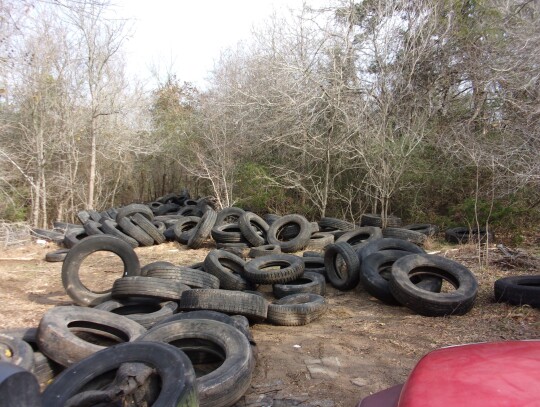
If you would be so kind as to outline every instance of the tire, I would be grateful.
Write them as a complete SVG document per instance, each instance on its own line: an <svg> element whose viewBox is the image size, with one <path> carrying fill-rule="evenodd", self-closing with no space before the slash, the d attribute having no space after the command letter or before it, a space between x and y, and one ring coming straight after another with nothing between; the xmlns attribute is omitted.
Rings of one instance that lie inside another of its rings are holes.
<svg viewBox="0 0 540 407"><path fill-rule="evenodd" d="M105 233L101 230L101 223L97 222L93 220L87 220L89 221L85 222L83 226L85 231L88 236L95 235L100 235Z"/></svg>
<svg viewBox="0 0 540 407"><path fill-rule="evenodd" d="M147 276L147 273L153 270L157 270L173 268L176 267L173 263L165 261L155 261L157 262L153 262L149 263L141 268L140 276Z"/></svg>
<svg viewBox="0 0 540 407"><path fill-rule="evenodd" d="M264 245L251 248L248 254L248 257L253 258L264 256L271 254L280 254L281 250L280 246L276 245L268 244L269 245Z"/></svg>
<svg viewBox="0 0 540 407"><path fill-rule="evenodd" d="M162 230L155 226L153 222L148 220L146 217L139 213L135 213L132 217L132 221L139 227L148 235L151 237L156 244L161 244L165 242L165 237L162 232L165 230L165 226L166 225L162 224Z"/></svg>
<svg viewBox="0 0 540 407"><path fill-rule="evenodd" d="M197 344L202 340L209 346L213 346L223 351L223 363L213 371L196 379L200 407L226 407L234 405L245 393L250 386L255 365L249 342L239 330L225 323L213 320L203 319L185 319L160 325L146 333L140 340L151 341L161 341L173 344L188 352L193 347L193 343Z"/></svg>
<svg viewBox="0 0 540 407"><path fill-rule="evenodd" d="M139 213L144 216L150 221L154 220L154 215L151 209L147 205L141 204L131 204L118 209L116 217L116 222L120 222L121 219L125 217L132 217L135 213Z"/></svg>
<svg viewBox="0 0 540 407"><path fill-rule="evenodd" d="M219 279L220 287L225 290L237 290L241 291L252 288L252 286L248 280L243 276L244 269L246 262L241 258L231 253L221 250L212 250L206 257L204 261L204 270L208 273Z"/></svg>
<svg viewBox="0 0 540 407"><path fill-rule="evenodd" d="M136 240L140 246L152 246L154 243L154 239L138 226L132 222L129 217L123 217L118 221L118 225L122 230L125 234Z"/></svg>
<svg viewBox="0 0 540 407"><path fill-rule="evenodd" d="M112 296L115 299L121 299L137 297L149 298L168 301L179 301L183 292L191 288L186 285L173 280L167 280L156 278L141 276L132 276L119 278L113 283Z"/></svg>
<svg viewBox="0 0 540 407"><path fill-rule="evenodd" d="M266 319L268 306L267 302L263 297L254 294L235 291L220 290L212 289L194 289L184 292L180 301L179 306L181 310L212 310L232 314L245 315L251 322L260 322Z"/></svg>
<svg viewBox="0 0 540 407"><path fill-rule="evenodd" d="M33 350L31 346L21 338L17 338L14 336L0 333L0 349L2 352L0 360L4 361L32 372L34 368L35 364Z"/></svg>
<svg viewBox="0 0 540 407"><path fill-rule="evenodd" d="M267 223L269 226L273 223L280 218L280 216L276 214L266 214L261 217L267 222Z"/></svg>
<svg viewBox="0 0 540 407"><path fill-rule="evenodd" d="M247 242L242 233L238 224L236 223L230 223L226 224L216 225L212 228L211 235L214 240L219 243L238 243Z"/></svg>
<svg viewBox="0 0 540 407"><path fill-rule="evenodd" d="M439 228L437 225L429 224L412 224L404 226L403 225L403 229L405 229L415 231L424 234L429 237L437 235L439 232Z"/></svg>
<svg viewBox="0 0 540 407"><path fill-rule="evenodd" d="M311 234L311 227L306 218L300 215L293 214L284 216L275 221L269 228L267 236L268 243L280 246L282 252L289 253L300 251L304 249L308 245ZM299 226L300 228L298 235L292 239L285 241L280 241L280 234L285 227L291 223Z"/></svg>
<svg viewBox="0 0 540 407"><path fill-rule="evenodd" d="M314 257L307 256L309 257L302 257L302 261L304 262L304 272L308 272L315 273L319 274L327 278L326 268L324 262L324 257L320 256Z"/></svg>
<svg viewBox="0 0 540 407"><path fill-rule="evenodd" d="M82 211L77 212L77 217L81 223L82 224L86 223L89 220L91 220L90 214L85 210L80 210Z"/></svg>
<svg viewBox="0 0 540 407"><path fill-rule="evenodd" d="M190 235L195 228L196 228L198 224L202 219L198 217L194 217L190 216L191 217L182 217L175 222L173 228L175 238L179 243L186 244L188 243Z"/></svg>
<svg viewBox="0 0 540 407"><path fill-rule="evenodd" d="M291 326L296 326L305 325L321 317L325 312L327 308L324 297L316 294L306 293L302 293L284 297L268 306L268 320L276 325Z"/></svg>
<svg viewBox="0 0 540 407"><path fill-rule="evenodd" d="M356 226L352 223L342 220L336 218L326 217L322 217L318 223L322 231L336 230L347 231L353 230Z"/></svg>
<svg viewBox="0 0 540 407"><path fill-rule="evenodd" d="M357 249L358 256L362 262L364 258L365 258L371 254L379 251L388 250L400 250L408 252L412 254L425 254L424 250L418 246L410 242L404 240L392 238L383 238L381 239L377 239L372 241L366 245L361 247Z"/></svg>
<svg viewBox="0 0 540 407"><path fill-rule="evenodd" d="M2 397L0 399L0 407L41 407L42 405L38 383L35 376L30 372L18 366L8 363L0 362L0 393Z"/></svg>
<svg viewBox="0 0 540 407"><path fill-rule="evenodd" d="M70 249L60 249L58 250L46 253L45 257L45 261L50 262L63 262L68 253Z"/></svg>
<svg viewBox="0 0 540 407"><path fill-rule="evenodd" d="M536 275L532 275L530 276L515 276L502 278L495 281L494 286L495 299L498 303L503 301L519 306L526 305L536 308L540 308L540 276Z"/></svg>
<svg viewBox="0 0 540 407"><path fill-rule="evenodd" d="M239 219L245 212L243 209L236 207L229 207L223 209L217 213L217 216L215 225L220 226L226 224L235 223L237 224Z"/></svg>
<svg viewBox="0 0 540 407"><path fill-rule="evenodd" d="M367 226L365 227L358 227L351 231L345 233L338 238L335 242L345 242L352 246L360 244L369 242L383 237L383 232L379 227Z"/></svg>
<svg viewBox="0 0 540 407"><path fill-rule="evenodd" d="M203 210L196 205L188 205L183 207L178 210L177 214L183 216L191 216L202 217L203 215Z"/></svg>
<svg viewBox="0 0 540 407"><path fill-rule="evenodd" d="M416 231L400 228L386 228L382 230L383 238L395 238L411 242L415 244L420 246L424 244L427 239L426 235Z"/></svg>
<svg viewBox="0 0 540 407"><path fill-rule="evenodd" d="M340 242L327 247L324 258L324 263L326 271L326 275L331 285L342 291L354 289L358 285L360 270L360 262L358 256L352 247L347 242ZM338 256L340 256L343 262L342 265L338 264Z"/></svg>
<svg viewBox="0 0 540 407"><path fill-rule="evenodd" d="M65 235L63 241L64 246L69 249L74 247L79 243L85 238L89 236L87 234L86 232L82 227L81 229L77 229L69 230Z"/></svg>
<svg viewBox="0 0 540 407"><path fill-rule="evenodd" d="M215 211L209 208L202 217L200 221L194 229L190 232L190 236L187 243L187 246L192 249L197 249L201 247L206 239L210 236L211 231L215 223L217 215Z"/></svg>
<svg viewBox="0 0 540 407"><path fill-rule="evenodd" d="M86 341L75 335L76 331L98 333L104 337L108 337L117 342L126 342L133 341L147 330L139 324L121 315L116 315L106 311L74 306L53 307L45 313L40 322L38 329L37 338L39 349L47 356L63 366L69 366L104 348L104 346Z"/></svg>
<svg viewBox="0 0 540 407"><path fill-rule="evenodd" d="M326 292L326 284L324 275L312 272L304 272L304 274L298 279L286 284L273 284L273 293L275 297L279 299L293 294L304 293L312 293L324 296Z"/></svg>
<svg viewBox="0 0 540 407"><path fill-rule="evenodd" d="M468 312L472 307L478 291L478 286L476 278L465 266L453 261L439 256L423 254L423 255L416 254L400 258L393 264L390 282L390 290L393 296L401 303L419 314L429 316L462 315ZM423 290L415 285L410 278L418 268L429 268L427 272L422 269L422 274L435 275L449 282L457 288L454 292L436 293Z"/></svg>
<svg viewBox="0 0 540 407"><path fill-rule="evenodd" d="M107 234L118 238L129 244L133 248L139 247L139 243L136 240L129 236L125 234L116 227L116 223L112 221L106 220L102 223L102 230Z"/></svg>
<svg viewBox="0 0 540 407"><path fill-rule="evenodd" d="M245 212L239 219L239 225L242 235L254 246L260 246L265 244L266 240L266 236L269 229L269 225L259 216L252 212Z"/></svg>
<svg viewBox="0 0 540 407"><path fill-rule="evenodd" d="M171 279L186 285L192 288L210 288L217 289L220 285L220 280L212 274L199 270L191 269L187 267L181 267L173 266L173 268L152 270L147 272L147 276L162 279Z"/></svg>
<svg viewBox="0 0 540 407"><path fill-rule="evenodd" d="M124 265L123 276L135 276L140 274L140 264L137 256L131 247L123 241L115 237L103 235L91 236L87 238L79 244L71 249L64 260L62 267L62 281L64 288L69 296L76 304L84 306L94 306L100 303L111 299L111 290L99 293L89 290L81 281L79 275L79 271L84 259L94 252L101 251L106 251L114 253L120 257Z"/></svg>
<svg viewBox="0 0 540 407"><path fill-rule="evenodd" d="M303 251L302 257L317 257L324 258L324 252L314 251L305 251L304 253Z"/></svg>
<svg viewBox="0 0 540 407"><path fill-rule="evenodd" d="M122 301L114 300L110 300L96 306L95 309L107 311L115 314L124 316L138 323L148 330L150 328L164 319L174 314L178 308L178 303L171 301L164 302L150 301L134 301L126 300Z"/></svg>
<svg viewBox="0 0 540 407"><path fill-rule="evenodd" d="M389 283L392 265L397 260L410 254L411 253L399 250L386 250L373 253L363 260L361 265L360 280L366 291L372 296L389 305L401 305L401 303L395 299L390 290ZM417 276L418 281L412 281L422 289L439 293L443 281L440 278L431 276Z"/></svg>
<svg viewBox="0 0 540 407"><path fill-rule="evenodd" d="M162 234L164 239L166 239L164 235L164 233L167 227L166 227L165 223L160 221L155 220L151 222L161 234ZM157 243L157 240L156 241Z"/></svg>
<svg viewBox="0 0 540 407"><path fill-rule="evenodd" d="M463 244L470 242L477 242L486 243L487 241L491 242L496 238L492 232L488 232L483 228L479 228L472 229L465 227L457 227L455 228L447 229L445 232L445 240L451 243Z"/></svg>
<svg viewBox="0 0 540 407"><path fill-rule="evenodd" d="M334 243L334 236L331 234L323 232L317 232L312 234L308 243L305 249L315 250L320 249L322 250L329 245Z"/></svg>
<svg viewBox="0 0 540 407"><path fill-rule="evenodd" d="M186 355L173 347L163 343L155 342L139 342L120 344L96 353L66 370L56 378L54 382L46 388L42 396L43 405L49 407L64 407L70 399L82 391L88 383L102 375L119 367L123 364L132 363L143 363L152 367L160 378L161 388L159 395L152 405L154 407L192 407L198 405L195 374L191 363ZM98 405L114 405L107 403Z"/></svg>
<svg viewBox="0 0 540 407"><path fill-rule="evenodd" d="M382 219L380 215L376 214L364 214L361 216L360 225L363 226L373 226L382 228ZM386 227L395 227L399 228L402 224L402 219L391 215L387 217L387 222Z"/></svg>
<svg viewBox="0 0 540 407"><path fill-rule="evenodd" d="M288 254L275 254L261 257L251 260L245 264L243 275L247 280L257 284L273 284L286 283L298 279L304 272L304 263L300 257ZM279 269L268 269L275 266L279 266Z"/></svg>

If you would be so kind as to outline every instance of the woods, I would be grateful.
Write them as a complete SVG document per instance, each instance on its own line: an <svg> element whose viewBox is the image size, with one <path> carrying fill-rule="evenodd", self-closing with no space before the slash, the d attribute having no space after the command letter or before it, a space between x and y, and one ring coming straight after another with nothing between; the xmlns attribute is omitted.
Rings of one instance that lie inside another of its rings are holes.
<svg viewBox="0 0 540 407"><path fill-rule="evenodd" d="M54 2L5 0L0 5L0 220L28 220L32 225L46 227L56 220L72 220L79 209L101 210L135 201L149 201L187 186L194 195L214 195L220 207L239 205L258 212L301 213L312 218L331 216L357 221L362 213L396 214L411 222L428 221L446 225L489 222L504 228L522 227L539 216L540 195L540 81L540 2L511 0L329 1L325 7L309 8L270 18L234 49L224 50L205 89L198 89L171 74L150 90L126 74L123 47L136 23L120 19L111 3L90 0Z"/></svg>

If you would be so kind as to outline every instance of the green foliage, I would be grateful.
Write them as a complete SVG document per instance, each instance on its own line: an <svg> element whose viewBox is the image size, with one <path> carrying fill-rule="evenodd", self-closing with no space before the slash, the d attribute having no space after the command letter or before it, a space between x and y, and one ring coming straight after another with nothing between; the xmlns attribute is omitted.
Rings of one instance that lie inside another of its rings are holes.
<svg viewBox="0 0 540 407"><path fill-rule="evenodd" d="M16 202L0 202L0 219L4 220L8 222L19 222L27 220L27 208Z"/></svg>
<svg viewBox="0 0 540 407"><path fill-rule="evenodd" d="M275 211L276 205L281 205L285 200L285 194L283 189L272 186L270 182L267 178L268 170L264 165L253 162L247 162L239 166L236 176L235 190L237 195L241 196L236 205L243 207L255 212L262 213Z"/></svg>

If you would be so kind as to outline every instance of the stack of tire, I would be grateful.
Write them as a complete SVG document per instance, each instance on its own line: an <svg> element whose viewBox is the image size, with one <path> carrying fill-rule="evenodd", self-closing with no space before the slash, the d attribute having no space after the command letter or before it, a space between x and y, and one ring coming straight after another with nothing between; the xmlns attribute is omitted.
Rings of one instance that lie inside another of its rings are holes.
<svg viewBox="0 0 540 407"><path fill-rule="evenodd" d="M328 282L340 290L352 290L360 284L371 295L387 304L403 305L422 315L429 316L462 315L468 312L472 307L478 291L477 280L470 270L458 263L440 256L426 254L423 249L405 234L399 234L401 238L383 237L385 231L373 226L357 228L342 235L336 243L327 247L324 254L324 262ZM444 280L454 287L453 291L440 292Z"/></svg>

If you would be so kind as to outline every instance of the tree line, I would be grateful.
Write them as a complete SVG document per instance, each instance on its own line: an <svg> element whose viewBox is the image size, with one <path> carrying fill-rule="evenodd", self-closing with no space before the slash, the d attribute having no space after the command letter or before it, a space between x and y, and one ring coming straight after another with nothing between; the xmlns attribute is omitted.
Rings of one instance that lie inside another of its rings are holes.
<svg viewBox="0 0 540 407"><path fill-rule="evenodd" d="M435 222L446 225L469 222L489 222L509 228L538 217L540 198L540 130L539 89L540 45L539 2L522 0L396 0L330 1L323 7L311 7L270 18L234 49L224 50L210 75L209 87L201 90L169 74L150 93L125 74L122 49L132 23L116 18L110 4L87 0L56 2L11 0L0 5L0 219L25 218L35 225L46 226L56 219L73 220L77 211L86 208L103 209L135 201L150 201L186 186L194 195L214 195L220 207L240 205L259 212L302 213L314 218L330 215L357 221L362 213L396 214L412 222Z"/></svg>

